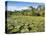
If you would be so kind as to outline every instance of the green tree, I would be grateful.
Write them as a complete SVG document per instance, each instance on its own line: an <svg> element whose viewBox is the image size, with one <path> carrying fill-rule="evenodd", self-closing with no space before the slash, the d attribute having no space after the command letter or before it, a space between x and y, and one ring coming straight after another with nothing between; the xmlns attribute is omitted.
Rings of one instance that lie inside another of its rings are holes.
<svg viewBox="0 0 46 35"><path fill-rule="evenodd" d="M31 9L32 15L33 17L35 14L35 7L34 9L31 5L29 8Z"/></svg>

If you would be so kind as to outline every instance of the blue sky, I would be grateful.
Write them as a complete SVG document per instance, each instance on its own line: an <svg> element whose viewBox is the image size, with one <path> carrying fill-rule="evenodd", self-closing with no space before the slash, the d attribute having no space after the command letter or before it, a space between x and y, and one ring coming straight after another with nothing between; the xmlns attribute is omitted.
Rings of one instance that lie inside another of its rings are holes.
<svg viewBox="0 0 46 35"><path fill-rule="evenodd" d="M24 2L12 1L8 1L7 6L7 10L11 10L12 11L17 10L28 9L29 7L30 6L34 6L32 7L37 8L38 5L42 5L40 3L36 3L30 2Z"/></svg>

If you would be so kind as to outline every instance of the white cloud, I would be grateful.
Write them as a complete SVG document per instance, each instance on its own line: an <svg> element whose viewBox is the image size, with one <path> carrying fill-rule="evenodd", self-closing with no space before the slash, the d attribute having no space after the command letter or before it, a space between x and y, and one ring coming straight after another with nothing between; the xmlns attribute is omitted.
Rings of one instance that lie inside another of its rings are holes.
<svg viewBox="0 0 46 35"><path fill-rule="evenodd" d="M29 7L17 7L9 6L11 7L7 7L7 10L13 11L16 10L21 10L24 9L22 10L29 9Z"/></svg>
<svg viewBox="0 0 46 35"><path fill-rule="evenodd" d="M23 7L17 8L17 6L15 10L21 10L24 9L22 10L29 9L28 7Z"/></svg>

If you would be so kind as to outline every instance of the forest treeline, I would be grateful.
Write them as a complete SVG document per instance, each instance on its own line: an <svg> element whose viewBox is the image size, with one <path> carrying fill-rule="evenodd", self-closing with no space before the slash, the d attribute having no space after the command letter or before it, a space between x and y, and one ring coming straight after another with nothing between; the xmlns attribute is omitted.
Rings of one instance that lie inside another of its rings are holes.
<svg viewBox="0 0 46 35"><path fill-rule="evenodd" d="M45 5L40 5L36 8L35 8L31 6L29 6L29 9L18 11L17 10L13 11L7 11L7 16L14 15L21 15L32 16L45 16Z"/></svg>

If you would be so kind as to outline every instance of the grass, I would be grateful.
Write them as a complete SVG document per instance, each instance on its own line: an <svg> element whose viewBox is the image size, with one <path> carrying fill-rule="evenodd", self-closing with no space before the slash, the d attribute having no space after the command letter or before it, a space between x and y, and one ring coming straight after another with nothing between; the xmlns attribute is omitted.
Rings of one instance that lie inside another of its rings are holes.
<svg viewBox="0 0 46 35"><path fill-rule="evenodd" d="M7 23L9 25L7 25L9 33L18 33L23 32L21 33L26 32L44 32L44 17L38 16L18 16L14 15L14 17L12 14L10 18L8 18Z"/></svg>

